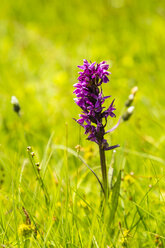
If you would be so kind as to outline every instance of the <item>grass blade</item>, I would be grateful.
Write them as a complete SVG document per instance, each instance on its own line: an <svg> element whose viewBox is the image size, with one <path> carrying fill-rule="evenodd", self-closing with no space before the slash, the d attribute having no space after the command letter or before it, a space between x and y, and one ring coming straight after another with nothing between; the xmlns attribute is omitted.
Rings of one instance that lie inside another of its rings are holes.
<svg viewBox="0 0 165 248"><path fill-rule="evenodd" d="M121 177L121 171L120 171L116 182L112 190L112 194L110 204L110 208L111 212L110 213L109 224L111 225L114 220L116 211L117 210L119 195L120 191Z"/></svg>

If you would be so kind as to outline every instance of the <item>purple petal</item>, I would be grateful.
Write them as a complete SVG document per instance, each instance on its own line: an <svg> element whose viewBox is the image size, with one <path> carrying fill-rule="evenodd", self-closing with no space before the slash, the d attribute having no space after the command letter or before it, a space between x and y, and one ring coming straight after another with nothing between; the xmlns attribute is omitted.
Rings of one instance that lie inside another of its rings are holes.
<svg viewBox="0 0 165 248"><path fill-rule="evenodd" d="M113 146L112 146L104 148L104 150L110 150L114 149L118 147L120 147L120 145L115 145Z"/></svg>

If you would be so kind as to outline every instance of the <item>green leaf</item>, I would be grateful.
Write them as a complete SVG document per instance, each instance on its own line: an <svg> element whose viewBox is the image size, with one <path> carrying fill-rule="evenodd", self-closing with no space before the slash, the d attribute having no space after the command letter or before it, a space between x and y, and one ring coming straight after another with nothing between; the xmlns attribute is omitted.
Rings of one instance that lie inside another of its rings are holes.
<svg viewBox="0 0 165 248"><path fill-rule="evenodd" d="M114 220L116 211L117 210L119 195L120 191L121 177L121 171L120 171L116 182L112 190L112 192L110 204L110 211L111 209L109 221L110 225L111 225Z"/></svg>

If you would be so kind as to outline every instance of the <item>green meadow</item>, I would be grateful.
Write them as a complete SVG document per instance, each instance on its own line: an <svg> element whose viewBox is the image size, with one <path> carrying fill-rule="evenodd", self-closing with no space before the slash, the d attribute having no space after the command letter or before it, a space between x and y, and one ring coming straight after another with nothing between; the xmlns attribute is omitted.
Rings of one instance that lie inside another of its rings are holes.
<svg viewBox="0 0 165 248"><path fill-rule="evenodd" d="M0 247L7 248L51 248L55 247L60 248L148 248L165 247L165 2L161 0L91 0L87 1L75 0L16 0L1 0L0 5ZM110 168L112 190L109 201L110 208L102 208L102 196L99 183L86 164L90 166L101 180L101 171L98 147L94 142L88 141L83 129L73 119L78 117L82 110L74 103L73 85L77 80L79 70L76 65L83 65L83 59L99 63L104 60L110 65L110 83L102 85L105 95L111 95L111 99L115 99L115 109L116 118L109 118L108 125L109 129L114 126L126 111L125 103L133 87L138 86L138 91L132 104L135 108L131 118L127 121L122 121L116 130L107 136L108 142L112 145L120 144L116 151L106 151L107 167ZM21 107L20 116L14 111L11 102L11 96L16 96ZM119 173L121 177L119 184Z"/></svg>

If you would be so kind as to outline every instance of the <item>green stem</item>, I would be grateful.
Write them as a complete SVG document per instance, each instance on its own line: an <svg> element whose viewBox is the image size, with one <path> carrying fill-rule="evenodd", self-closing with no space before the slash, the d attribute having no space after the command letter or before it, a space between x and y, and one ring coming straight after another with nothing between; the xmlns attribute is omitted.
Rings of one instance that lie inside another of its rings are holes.
<svg viewBox="0 0 165 248"><path fill-rule="evenodd" d="M100 158L101 168L102 174L103 184L105 197L107 200L108 194L108 189L107 174L106 165L105 152L101 144L99 146Z"/></svg>
<svg viewBox="0 0 165 248"><path fill-rule="evenodd" d="M30 243L30 239L28 239L30 238L26 239L24 244L24 248L28 248Z"/></svg>

